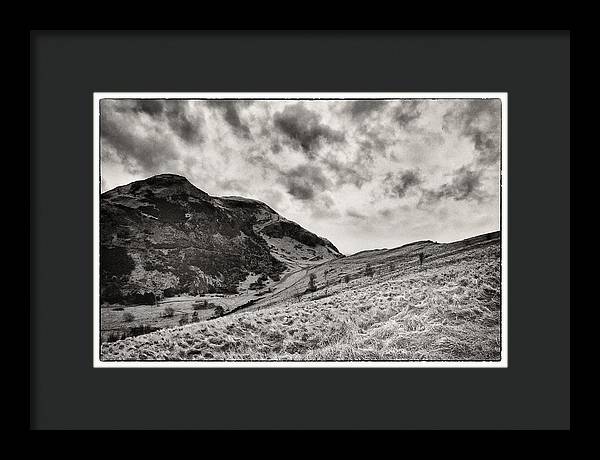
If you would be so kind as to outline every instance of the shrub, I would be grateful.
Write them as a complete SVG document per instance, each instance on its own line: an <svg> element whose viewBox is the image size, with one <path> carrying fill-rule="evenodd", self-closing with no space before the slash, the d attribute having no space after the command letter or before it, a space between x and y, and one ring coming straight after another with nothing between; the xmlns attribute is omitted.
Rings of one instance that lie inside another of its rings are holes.
<svg viewBox="0 0 600 460"><path fill-rule="evenodd" d="M365 266L365 275L368 276L372 277L374 274L374 270L370 263Z"/></svg>
<svg viewBox="0 0 600 460"><path fill-rule="evenodd" d="M215 308L213 315L214 318L217 318L223 316L224 312L224 310L222 306L221 305L217 305Z"/></svg>
<svg viewBox="0 0 600 460"><path fill-rule="evenodd" d="M193 310L206 310L214 307L214 304L208 302L206 299L202 301L198 301L193 304Z"/></svg>
<svg viewBox="0 0 600 460"><path fill-rule="evenodd" d="M130 312L125 312L123 315L123 320L126 322L132 322L135 318L135 316Z"/></svg>
<svg viewBox="0 0 600 460"><path fill-rule="evenodd" d="M226 286L223 290L225 293L230 294L238 294L238 290L236 285L232 285L230 286Z"/></svg>
<svg viewBox="0 0 600 460"><path fill-rule="evenodd" d="M123 332L119 331L113 331L108 334L108 337L104 340L102 341L107 342L114 342L122 339L126 337Z"/></svg>
<svg viewBox="0 0 600 460"><path fill-rule="evenodd" d="M163 293L164 298L169 297L173 297L178 294L178 290L172 287L168 287L170 288L165 289Z"/></svg>
<svg viewBox="0 0 600 460"><path fill-rule="evenodd" d="M344 283L349 283L350 281L350 277L347 273L347 275L345 275L343 279L344 281Z"/></svg>
<svg viewBox="0 0 600 460"><path fill-rule="evenodd" d="M267 276L265 274L261 274L259 278L254 282L250 284L249 288L252 289L260 289L264 287L264 284L267 280Z"/></svg>
<svg viewBox="0 0 600 460"><path fill-rule="evenodd" d="M189 316L188 314L184 314L180 319L179 321L179 325L181 326L189 323Z"/></svg>
<svg viewBox="0 0 600 460"><path fill-rule="evenodd" d="M129 304L146 305L155 305L155 297L153 293L147 292L142 294L138 292L134 292L126 296L124 300Z"/></svg>
<svg viewBox="0 0 600 460"><path fill-rule="evenodd" d="M166 307L164 310L163 315L165 317L173 317L175 312L174 308L170 307Z"/></svg>
<svg viewBox="0 0 600 460"><path fill-rule="evenodd" d="M149 325L139 325L141 326L136 326L128 328L127 336L137 336L153 332L159 329L160 328L153 327Z"/></svg>
<svg viewBox="0 0 600 460"><path fill-rule="evenodd" d="M118 282L108 282L103 284L101 290L101 303L122 303L123 299L123 296L120 290Z"/></svg>

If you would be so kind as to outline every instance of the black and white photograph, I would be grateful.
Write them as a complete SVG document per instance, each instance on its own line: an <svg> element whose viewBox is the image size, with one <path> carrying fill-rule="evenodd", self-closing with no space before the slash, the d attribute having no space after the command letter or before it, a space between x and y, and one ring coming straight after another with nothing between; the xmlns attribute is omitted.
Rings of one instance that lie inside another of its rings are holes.
<svg viewBox="0 0 600 460"><path fill-rule="evenodd" d="M498 93L94 93L95 219L94 366L99 367L289 366L298 367L507 367L506 236L507 94Z"/></svg>
<svg viewBox="0 0 600 460"><path fill-rule="evenodd" d="M571 430L571 214L571 132L573 55L570 30L279 29L275 30L144 29L30 30L29 56L29 330L28 363L30 430L175 431L390 431Z"/></svg>

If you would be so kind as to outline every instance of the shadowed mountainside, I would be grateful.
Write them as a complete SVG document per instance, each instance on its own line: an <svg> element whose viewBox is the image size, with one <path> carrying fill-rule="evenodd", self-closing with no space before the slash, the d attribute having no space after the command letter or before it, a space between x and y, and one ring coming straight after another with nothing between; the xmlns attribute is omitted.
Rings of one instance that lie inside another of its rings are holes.
<svg viewBox="0 0 600 460"><path fill-rule="evenodd" d="M264 287L276 282L287 272L343 256L333 244L286 219L262 202L238 197L213 197L192 185L185 177L169 174L162 174L104 192L100 200L100 239L101 301L111 303L152 303L158 298L181 294L236 293L241 286Z"/></svg>

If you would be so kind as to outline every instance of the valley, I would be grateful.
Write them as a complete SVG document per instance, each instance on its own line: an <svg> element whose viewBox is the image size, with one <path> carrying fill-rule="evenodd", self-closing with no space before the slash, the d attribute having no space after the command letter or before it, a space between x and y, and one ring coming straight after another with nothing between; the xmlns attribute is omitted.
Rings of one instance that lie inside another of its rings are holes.
<svg viewBox="0 0 600 460"><path fill-rule="evenodd" d="M147 305L126 307L136 318L126 327L121 320L123 312L103 307L103 325L126 331L130 327L149 326L160 330L116 341L108 340L100 346L102 360L159 360L326 361L349 360L369 361L392 360L499 360L501 347L501 285L500 281L501 265L500 232L495 232L451 243L421 241L397 248L367 251L291 270L278 280L260 289L249 289L236 295L215 294L167 299L156 306ZM170 318L160 318L160 311L169 305L176 305L176 314ZM198 311L198 322L180 325L178 320L189 316ZM208 309L194 310L193 304L204 301L215 306ZM221 315L215 316L216 306L222 307ZM115 332L103 331L105 339ZM422 265L418 254L424 254Z"/></svg>

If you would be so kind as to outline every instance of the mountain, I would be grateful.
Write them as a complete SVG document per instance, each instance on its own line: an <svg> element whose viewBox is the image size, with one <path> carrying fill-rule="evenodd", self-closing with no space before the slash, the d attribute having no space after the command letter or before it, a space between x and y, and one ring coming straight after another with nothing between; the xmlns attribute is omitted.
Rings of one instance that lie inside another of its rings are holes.
<svg viewBox="0 0 600 460"><path fill-rule="evenodd" d="M241 288L259 289L279 280L285 272L343 257L333 244L281 216L266 204L259 201L240 197L214 197L195 187L184 177L171 174L162 174L104 192L100 198L100 243L101 302L114 303L149 303L157 297L181 294L234 293Z"/></svg>

